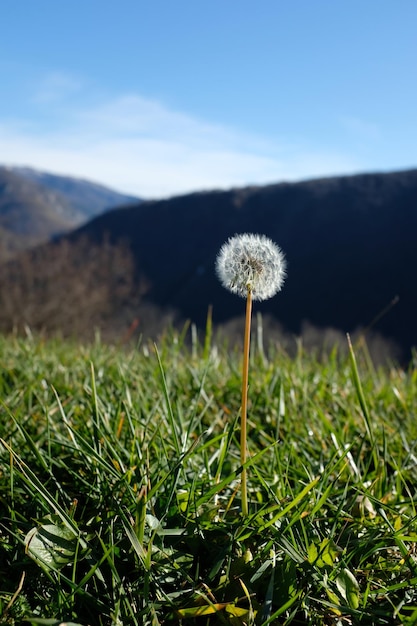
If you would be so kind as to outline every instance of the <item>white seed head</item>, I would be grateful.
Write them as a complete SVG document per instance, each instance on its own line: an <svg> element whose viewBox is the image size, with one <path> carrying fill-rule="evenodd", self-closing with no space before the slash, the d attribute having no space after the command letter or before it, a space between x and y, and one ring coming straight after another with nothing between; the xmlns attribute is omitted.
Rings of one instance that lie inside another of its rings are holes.
<svg viewBox="0 0 417 626"><path fill-rule="evenodd" d="M281 289L286 276L286 263L284 254L277 245L265 236L253 234L240 234L232 237L222 246L216 260L216 272L223 286L232 292L246 299L249 290L254 300L265 300L273 296Z"/></svg>

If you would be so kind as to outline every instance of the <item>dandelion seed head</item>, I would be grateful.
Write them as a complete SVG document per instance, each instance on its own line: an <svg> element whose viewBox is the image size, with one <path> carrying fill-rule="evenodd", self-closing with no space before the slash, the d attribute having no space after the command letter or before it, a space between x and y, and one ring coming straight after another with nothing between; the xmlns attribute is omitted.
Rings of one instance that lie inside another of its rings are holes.
<svg viewBox="0 0 417 626"><path fill-rule="evenodd" d="M250 290L253 300L261 301L272 297L282 288L286 275L286 263L284 254L276 244L265 236L245 233L233 236L222 246L216 260L216 272L223 286L232 292L242 297L246 298Z"/></svg>

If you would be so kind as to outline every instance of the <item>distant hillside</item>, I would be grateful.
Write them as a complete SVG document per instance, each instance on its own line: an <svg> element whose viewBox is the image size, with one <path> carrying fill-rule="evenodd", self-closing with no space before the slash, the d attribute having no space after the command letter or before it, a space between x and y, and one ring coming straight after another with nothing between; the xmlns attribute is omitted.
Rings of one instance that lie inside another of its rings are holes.
<svg viewBox="0 0 417 626"><path fill-rule="evenodd" d="M36 183L28 180L16 173L0 167L0 241L1 251L0 258L4 258L26 248L48 239L53 234L67 230L71 227L71 223L63 216L70 208L68 201L62 196L56 194Z"/></svg>
<svg viewBox="0 0 417 626"><path fill-rule="evenodd" d="M213 305L215 323L223 323L243 313L243 302L222 288L214 273L215 257L222 243L231 235L241 232L264 233L278 243L286 253L288 262L288 278L281 293L269 301L256 305L256 309L270 314L290 333L300 333L307 323L319 328L335 328L344 333L373 324L373 328L406 351L417 344L417 293L415 275L417 264L417 169L398 173L357 175L216 192L198 193L143 204L107 213L87 224L71 236L72 241L83 234L97 241L107 232L113 240L122 239L130 243L138 270L149 286L146 300L154 305L175 309L182 318L189 318L203 327L209 305ZM398 295L398 303L375 321Z"/></svg>
<svg viewBox="0 0 417 626"><path fill-rule="evenodd" d="M62 207L64 213L64 217L69 220L73 224L79 224L88 220L110 209L123 205L141 202L140 198L120 193L99 184L82 179L66 176L61 176L25 167L13 167L12 171L30 180L40 184L44 187L65 197L69 203L70 209L69 211ZM57 209L59 212L60 208L58 205Z"/></svg>
<svg viewBox="0 0 417 626"><path fill-rule="evenodd" d="M52 175L27 168L0 167L0 258L7 258L20 251L46 241L58 234L71 230L95 216L110 208L135 200L136 204L139 200L116 192L96 184L72 178Z"/></svg>

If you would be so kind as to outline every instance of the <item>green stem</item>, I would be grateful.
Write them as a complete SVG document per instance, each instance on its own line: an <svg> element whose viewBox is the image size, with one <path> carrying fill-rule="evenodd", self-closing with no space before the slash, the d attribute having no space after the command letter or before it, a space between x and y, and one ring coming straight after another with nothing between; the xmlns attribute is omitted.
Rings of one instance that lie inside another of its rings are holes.
<svg viewBox="0 0 417 626"><path fill-rule="evenodd" d="M250 340L252 304L252 295L250 290L248 290L246 309L243 362L242 381L241 421L240 438L240 447L241 465L244 466L247 456L247 410L248 388L249 366ZM241 477L241 490L242 512L244 516L248 515L247 480L247 475L246 468L243 466Z"/></svg>

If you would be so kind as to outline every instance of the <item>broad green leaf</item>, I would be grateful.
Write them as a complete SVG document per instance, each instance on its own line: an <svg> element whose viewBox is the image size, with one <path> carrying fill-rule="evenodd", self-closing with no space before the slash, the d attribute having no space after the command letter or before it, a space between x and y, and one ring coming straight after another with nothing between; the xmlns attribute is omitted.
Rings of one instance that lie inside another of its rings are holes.
<svg viewBox="0 0 417 626"><path fill-rule="evenodd" d="M28 532L25 538L26 551L29 556L42 565L52 569L60 569L69 563L73 562L79 546L79 538L69 528L52 524L48 524L39 527L33 528Z"/></svg>
<svg viewBox="0 0 417 626"><path fill-rule="evenodd" d="M235 617L240 617L238 618L247 617L251 614L253 615L253 614L249 609L238 607L233 604L229 604L225 607L225 611L231 615Z"/></svg>
<svg viewBox="0 0 417 626"><path fill-rule="evenodd" d="M214 614L225 609L228 603L214 603L209 605L202 605L194 607L179 609L176 614L181 618L191 618L205 616Z"/></svg>
<svg viewBox="0 0 417 626"><path fill-rule="evenodd" d="M332 567L340 554L341 550L332 539L324 539L318 546L314 543L310 544L308 551L308 559L310 563L316 565L321 568L328 566Z"/></svg>
<svg viewBox="0 0 417 626"><path fill-rule="evenodd" d="M338 575L335 581L339 592L346 601L351 608L357 609L359 605L359 585L356 579L352 573L345 567Z"/></svg>
<svg viewBox="0 0 417 626"><path fill-rule="evenodd" d="M308 548L308 555L307 553L309 563L314 564L316 563L318 556L319 553L318 548L316 543L311 543Z"/></svg>

